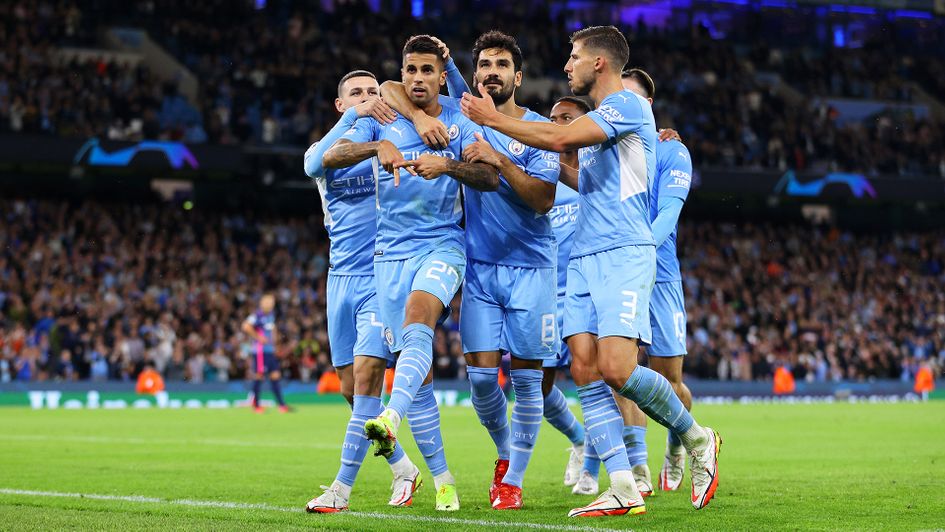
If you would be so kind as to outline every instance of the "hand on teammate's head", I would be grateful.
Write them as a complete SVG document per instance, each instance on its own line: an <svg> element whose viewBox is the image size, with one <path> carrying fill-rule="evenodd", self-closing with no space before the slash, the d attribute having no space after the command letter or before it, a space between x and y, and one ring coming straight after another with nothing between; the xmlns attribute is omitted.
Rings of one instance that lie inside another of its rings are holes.
<svg viewBox="0 0 945 532"><path fill-rule="evenodd" d="M450 51L445 42L434 36L431 36L431 38L437 45L440 49L444 62L448 62L450 58Z"/></svg>

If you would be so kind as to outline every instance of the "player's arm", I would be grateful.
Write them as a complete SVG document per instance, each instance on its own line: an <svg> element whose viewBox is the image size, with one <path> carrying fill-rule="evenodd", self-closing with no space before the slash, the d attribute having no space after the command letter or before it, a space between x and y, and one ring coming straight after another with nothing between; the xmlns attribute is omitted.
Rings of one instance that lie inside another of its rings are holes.
<svg viewBox="0 0 945 532"><path fill-rule="evenodd" d="M463 159L468 162L481 162L494 166L505 179L516 193L528 206L539 214L545 214L553 207L555 194L555 183L530 174L522 169L506 156L498 152L484 139L480 133L475 133L476 141L465 148L463 155ZM546 164L542 160L530 161L529 168L531 172L553 172L556 181L558 172L557 154L551 154L547 152L542 152L537 156L540 160L541 154L548 153L554 156L554 160L548 159Z"/></svg>
<svg viewBox="0 0 945 532"><path fill-rule="evenodd" d="M353 107L345 111L342 116L332 129L319 141L311 145L305 153L304 158L304 168L306 175L312 178L322 177L325 173L325 168L323 164L323 158L326 152L331 147L352 127L357 119L357 113Z"/></svg>
<svg viewBox="0 0 945 532"><path fill-rule="evenodd" d="M668 237L677 225L684 201L677 197L669 197L661 196L658 201L658 212L657 216L652 223L652 229L655 242L657 247L661 245Z"/></svg>
<svg viewBox="0 0 945 532"><path fill-rule="evenodd" d="M325 168L346 168L352 166L370 158L377 156L382 144L389 141L384 140L380 141L358 142L354 142L348 139L342 138L335 142L330 149L326 151L323 157L323 164Z"/></svg>
<svg viewBox="0 0 945 532"><path fill-rule="evenodd" d="M562 153L562 158L559 163L560 169L558 180L577 192L578 190L579 165L576 154L573 159L565 160Z"/></svg>
<svg viewBox="0 0 945 532"><path fill-rule="evenodd" d="M264 335L257 332L254 326L253 322L252 317L243 322L242 327L242 331L249 336L257 341L264 343L266 340Z"/></svg>
<svg viewBox="0 0 945 532"><path fill-rule="evenodd" d="M469 88L464 78L450 55L450 50L443 41L436 37L431 38L438 46L443 60L445 64L445 71L447 75L447 87L449 96L457 99L461 97L463 93L470 92Z"/></svg>
<svg viewBox="0 0 945 532"><path fill-rule="evenodd" d="M447 85L448 93L451 97L460 98L462 94L470 92L469 87L464 77L456 65L453 59L449 57L447 48L445 59L446 63L445 68L447 75Z"/></svg>
<svg viewBox="0 0 945 532"><path fill-rule="evenodd" d="M393 143L385 139L379 139L382 135L379 123L374 119L360 120L326 151L322 159L323 167L328 168L346 168L372 157L377 157L379 164L394 176L394 185L399 187L400 171L397 165L404 162L403 156ZM408 168L408 172L413 172Z"/></svg>
<svg viewBox="0 0 945 532"><path fill-rule="evenodd" d="M462 113L477 124L495 129L527 145L543 150L557 152L571 151L584 147L596 145L606 141L608 137L604 130L586 115L585 115L565 126L547 122L524 121L507 116L497 111L491 97L480 83L479 91L482 97L475 97L468 93L464 94L461 103Z"/></svg>
<svg viewBox="0 0 945 532"><path fill-rule="evenodd" d="M391 123L396 117L393 111L380 97L347 109L339 120L320 141L310 146L304 156L304 168L306 175L312 178L320 177L325 174L325 167L323 163L324 154L356 124L358 118L370 116L382 124Z"/></svg>
<svg viewBox="0 0 945 532"><path fill-rule="evenodd" d="M406 165L403 156L397 147L391 142L385 139L377 141L355 142L346 138L342 138L335 143L325 154L323 158L323 165L327 168L347 168L372 157L377 157L379 163L383 168L394 176L394 185L399 187L400 175L400 168L406 167L406 171L413 173L413 169Z"/></svg>
<svg viewBox="0 0 945 532"><path fill-rule="evenodd" d="M661 165L657 183L659 184L657 206L658 214L651 224L655 242L658 247L666 240L678 223L679 217L690 188L692 169L691 157L685 146L680 144L664 157L665 164Z"/></svg>
<svg viewBox="0 0 945 532"><path fill-rule="evenodd" d="M412 122L418 134L426 145L435 149L445 149L449 143L449 137L447 128L440 120L427 114L411 102L402 83L389 80L380 85L381 96L395 110Z"/></svg>
<svg viewBox="0 0 945 532"><path fill-rule="evenodd" d="M435 179L445 174L465 185L478 191L495 191L498 187L498 170L490 164L458 161L448 158L426 153L416 159L404 162L400 166L412 169L416 174L428 180Z"/></svg>

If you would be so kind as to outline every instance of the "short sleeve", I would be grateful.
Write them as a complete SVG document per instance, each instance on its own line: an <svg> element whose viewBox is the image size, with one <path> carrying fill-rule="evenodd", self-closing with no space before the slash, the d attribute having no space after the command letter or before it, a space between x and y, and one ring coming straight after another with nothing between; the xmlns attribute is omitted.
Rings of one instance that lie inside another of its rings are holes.
<svg viewBox="0 0 945 532"><path fill-rule="evenodd" d="M622 91L606 97L599 107L586 115L597 124L610 139L616 139L640 130L646 125L648 121L641 104L641 98L634 94L627 91Z"/></svg>
<svg viewBox="0 0 945 532"><path fill-rule="evenodd" d="M372 118L368 117L364 117L357 120L353 126L342 136L342 138L357 143L371 142L379 139L380 128L378 122Z"/></svg>
<svg viewBox="0 0 945 532"><path fill-rule="evenodd" d="M535 177L550 184L557 184L560 172L559 153L547 151L529 147L526 163L525 172L530 176Z"/></svg>

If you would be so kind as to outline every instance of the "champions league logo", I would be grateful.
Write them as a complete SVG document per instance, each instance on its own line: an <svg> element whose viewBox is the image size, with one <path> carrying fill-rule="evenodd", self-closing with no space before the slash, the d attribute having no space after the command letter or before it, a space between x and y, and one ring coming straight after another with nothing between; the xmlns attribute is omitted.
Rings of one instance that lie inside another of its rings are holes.
<svg viewBox="0 0 945 532"><path fill-rule="evenodd" d="M828 185L837 184L845 185L853 196L857 198L869 197L876 198L877 194L869 180L864 175L848 173L830 173L821 178L802 183L797 177L794 171L788 170L776 185L774 191L776 193L783 193L790 196L809 197L819 197Z"/></svg>
<svg viewBox="0 0 945 532"><path fill-rule="evenodd" d="M455 140L459 135L459 127L455 124L454 124L449 127L448 132L449 137L451 140Z"/></svg>
<svg viewBox="0 0 945 532"><path fill-rule="evenodd" d="M525 150L525 146L520 142L516 140L511 140L508 146L509 152L517 156L523 154Z"/></svg>
<svg viewBox="0 0 945 532"><path fill-rule="evenodd" d="M128 147L109 152L104 149L97 138L91 138L78 151L74 157L74 164L79 164L83 162L90 166L100 166L123 167L130 166L137 155L146 152L155 152L163 154L172 169L183 169L186 165L193 169L199 169L199 162L190 150L183 143L164 141L144 141L136 143Z"/></svg>

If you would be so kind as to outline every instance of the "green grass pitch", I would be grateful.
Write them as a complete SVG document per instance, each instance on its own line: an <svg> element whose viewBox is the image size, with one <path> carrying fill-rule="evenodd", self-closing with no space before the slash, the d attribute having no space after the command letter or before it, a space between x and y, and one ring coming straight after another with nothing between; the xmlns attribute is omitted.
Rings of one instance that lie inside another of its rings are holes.
<svg viewBox="0 0 945 532"><path fill-rule="evenodd" d="M353 494L350 514L308 515L301 510L306 502L333 479L339 460L339 443L349 411L342 405L304 407L289 415L255 415L246 409L216 410L33 411L19 408L0 408L0 530L76 529L143 530L301 529L394 530L467 530L479 527L536 530L598 528L672 530L834 530L838 529L925 530L945 528L945 403L935 401L922 404L814 404L696 405L699 421L719 429L724 441L720 462L720 486L715 501L701 512L691 508L688 498L688 475L680 492L660 493L648 500L646 516L568 520L567 511L591 498L573 496L562 483L567 441L545 423L525 483L525 510L499 513L490 509L487 496L495 450L471 408L443 408L444 435L449 463L457 478L462 510L446 515L434 511L432 479L421 464L427 481L410 509L388 509L390 473L384 460L368 456ZM653 475L658 473L666 431L651 425L648 437ZM423 462L405 429L405 447L418 466Z"/></svg>

